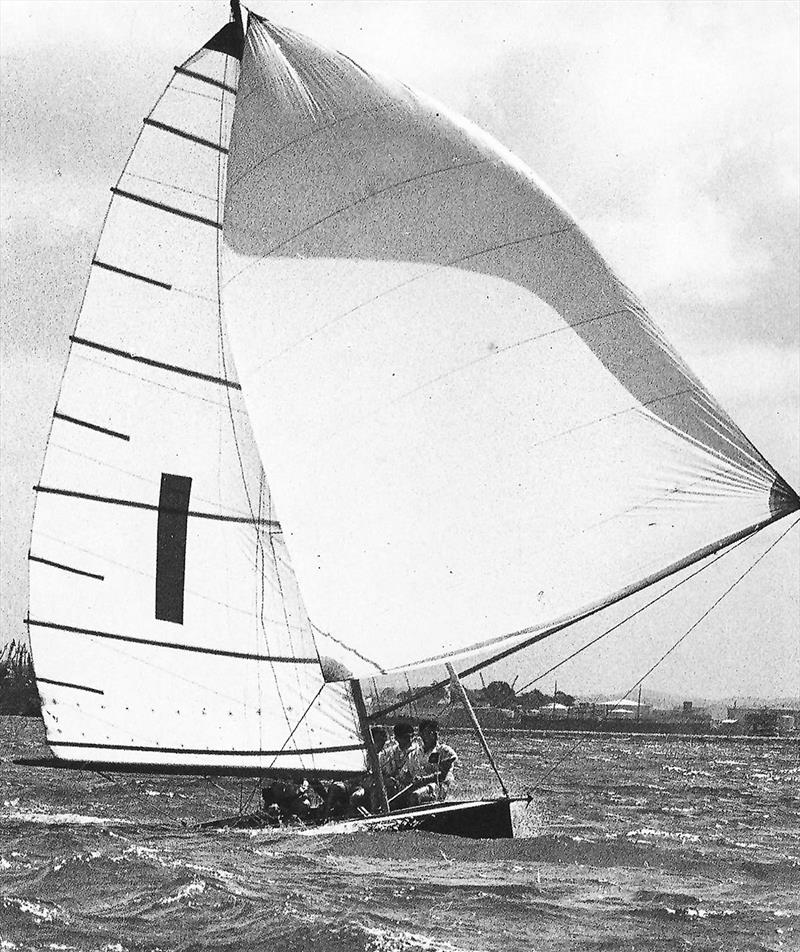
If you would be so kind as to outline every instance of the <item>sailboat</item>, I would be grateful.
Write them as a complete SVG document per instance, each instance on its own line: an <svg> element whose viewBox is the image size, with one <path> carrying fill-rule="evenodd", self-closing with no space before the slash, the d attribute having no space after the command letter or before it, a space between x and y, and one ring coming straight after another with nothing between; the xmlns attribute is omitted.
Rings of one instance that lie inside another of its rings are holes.
<svg viewBox="0 0 800 952"><path fill-rule="evenodd" d="M426 96L247 10L234 1L230 21L175 71L147 117L112 193L69 352L38 484L30 550L30 639L51 766L109 771L266 777L295 773L326 779L379 775L360 680L447 663L482 653L487 663L584 619L799 510L798 495L762 456L683 361L563 206L525 165L487 134ZM512 835L510 796L446 803L365 817L359 824L493 837Z"/></svg>

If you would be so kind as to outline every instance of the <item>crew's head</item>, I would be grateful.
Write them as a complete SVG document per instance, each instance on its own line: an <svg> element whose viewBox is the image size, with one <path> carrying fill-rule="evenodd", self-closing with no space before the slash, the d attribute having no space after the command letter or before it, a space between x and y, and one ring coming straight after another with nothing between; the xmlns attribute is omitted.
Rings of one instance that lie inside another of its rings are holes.
<svg viewBox="0 0 800 952"><path fill-rule="evenodd" d="M371 734L373 742L377 751L382 750L387 742L388 736L386 729L380 725L371 727Z"/></svg>
<svg viewBox="0 0 800 952"><path fill-rule="evenodd" d="M419 726L419 731L425 751L430 750L435 747L438 741L439 725L436 720L428 719L422 721Z"/></svg>
<svg viewBox="0 0 800 952"><path fill-rule="evenodd" d="M402 721L394 725L394 737L401 749L407 749L411 746L414 730L411 723Z"/></svg>

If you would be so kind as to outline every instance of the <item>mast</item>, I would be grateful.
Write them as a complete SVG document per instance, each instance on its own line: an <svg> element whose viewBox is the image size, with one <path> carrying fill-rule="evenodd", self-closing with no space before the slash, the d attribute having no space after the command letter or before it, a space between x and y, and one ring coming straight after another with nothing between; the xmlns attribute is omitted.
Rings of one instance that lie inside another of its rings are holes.
<svg viewBox="0 0 800 952"><path fill-rule="evenodd" d="M381 769L377 750L372 737L360 682L356 679L351 679L350 685L355 706L357 711L362 734L368 757L371 772L378 794L378 812L382 814L389 812L388 798Z"/></svg>

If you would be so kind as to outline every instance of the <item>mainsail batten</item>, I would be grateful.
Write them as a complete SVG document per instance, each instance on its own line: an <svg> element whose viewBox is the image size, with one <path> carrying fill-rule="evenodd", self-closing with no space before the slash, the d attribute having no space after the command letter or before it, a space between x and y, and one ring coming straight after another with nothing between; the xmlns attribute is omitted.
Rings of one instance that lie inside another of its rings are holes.
<svg viewBox="0 0 800 952"><path fill-rule="evenodd" d="M240 381L311 616L324 635L316 639L335 679L428 663L579 617L798 507L797 498L785 485L665 340L637 299L612 271L570 215L522 164L478 129L405 87L364 71L346 57L251 15L232 130L224 222L223 299Z"/></svg>
<svg viewBox="0 0 800 952"><path fill-rule="evenodd" d="M39 485L31 544L29 631L48 740L59 761L140 769L245 773L295 770L317 774L358 774L364 769L364 744L348 687L324 683L311 631L252 435L220 314L217 259L230 124L238 75L235 22L179 68L147 119L113 194L71 346Z"/></svg>

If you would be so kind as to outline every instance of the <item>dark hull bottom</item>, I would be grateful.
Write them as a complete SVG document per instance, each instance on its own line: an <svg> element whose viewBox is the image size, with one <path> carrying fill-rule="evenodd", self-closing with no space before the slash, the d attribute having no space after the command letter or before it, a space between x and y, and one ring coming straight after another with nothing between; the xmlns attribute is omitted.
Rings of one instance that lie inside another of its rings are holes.
<svg viewBox="0 0 800 952"><path fill-rule="evenodd" d="M288 824L292 828L311 834L346 833L364 831L404 831L415 830L471 838L488 839L513 838L513 830L510 811L510 801L502 799L487 801L472 801L439 803L404 809L385 815L330 821L314 825ZM221 829L228 828L268 829L275 827L258 814L248 814L237 817L212 821L202 824L203 828Z"/></svg>

